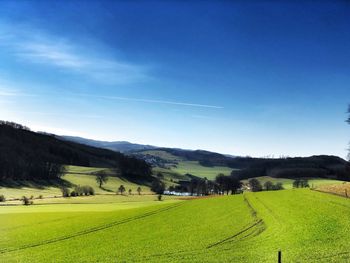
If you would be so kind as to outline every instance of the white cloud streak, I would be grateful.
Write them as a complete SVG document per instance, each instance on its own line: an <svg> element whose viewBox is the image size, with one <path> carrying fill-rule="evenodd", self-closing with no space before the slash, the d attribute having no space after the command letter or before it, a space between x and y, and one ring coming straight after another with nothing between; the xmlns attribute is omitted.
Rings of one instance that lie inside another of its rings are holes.
<svg viewBox="0 0 350 263"><path fill-rule="evenodd" d="M71 41L39 32L30 28L22 28L14 26L5 26L0 24L0 29L2 33L0 37L2 47L8 49L9 53L21 60L28 63L48 65L64 71L70 73L78 74L87 79L91 79L103 84L122 84L141 81L149 78L146 67L123 61L110 54L96 47L90 47L75 43Z"/></svg>

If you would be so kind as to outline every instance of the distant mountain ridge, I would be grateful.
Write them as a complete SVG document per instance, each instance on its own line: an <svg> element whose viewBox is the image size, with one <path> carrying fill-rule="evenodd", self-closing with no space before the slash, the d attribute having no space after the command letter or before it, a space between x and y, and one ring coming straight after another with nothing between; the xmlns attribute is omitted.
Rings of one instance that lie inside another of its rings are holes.
<svg viewBox="0 0 350 263"><path fill-rule="evenodd" d="M128 153L136 151L149 150L160 148L155 146L131 143L126 141L102 141L73 136L58 136L56 137L60 138L64 140L71 141L78 143L83 144L100 148L103 148L124 153Z"/></svg>

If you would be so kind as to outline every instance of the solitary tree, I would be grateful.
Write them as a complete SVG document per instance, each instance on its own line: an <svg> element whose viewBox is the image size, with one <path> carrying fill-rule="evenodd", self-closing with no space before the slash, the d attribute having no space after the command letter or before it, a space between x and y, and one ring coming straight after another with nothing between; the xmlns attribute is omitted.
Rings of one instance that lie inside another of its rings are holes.
<svg viewBox="0 0 350 263"><path fill-rule="evenodd" d="M165 190L165 186L164 182L160 181L158 178L156 179L152 182L151 190L157 194L163 194L164 190Z"/></svg>
<svg viewBox="0 0 350 263"><path fill-rule="evenodd" d="M104 170L97 172L96 177L96 181L99 185L100 188L102 188L102 185L108 181L108 176Z"/></svg>
<svg viewBox="0 0 350 263"><path fill-rule="evenodd" d="M130 196L132 193L132 189L129 189L128 192Z"/></svg>
<svg viewBox="0 0 350 263"><path fill-rule="evenodd" d="M141 191L142 191L141 187L139 186L137 189L138 194L141 195Z"/></svg>
<svg viewBox="0 0 350 263"><path fill-rule="evenodd" d="M122 196L123 194L126 190L124 186L122 185L121 184L119 188L118 189L118 193L119 191Z"/></svg>

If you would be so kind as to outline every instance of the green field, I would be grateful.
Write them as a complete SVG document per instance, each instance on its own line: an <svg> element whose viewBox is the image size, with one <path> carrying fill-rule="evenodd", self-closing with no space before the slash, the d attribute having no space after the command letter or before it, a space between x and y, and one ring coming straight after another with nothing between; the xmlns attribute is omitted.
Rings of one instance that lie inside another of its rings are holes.
<svg viewBox="0 0 350 263"><path fill-rule="evenodd" d="M185 201L170 199L162 202L154 201L154 196L133 197L127 202L120 196L113 200L111 196L95 201L87 201L77 204L45 204L26 207L22 206L0 207L1 232L0 241L0 262L46 262L51 259L56 262L276 262L277 252L281 248L283 255L283 262L347 262L350 255L350 244L347 239L350 228L350 203L349 199L305 189L254 193Z"/></svg>
<svg viewBox="0 0 350 263"><path fill-rule="evenodd" d="M208 179L215 179L216 176L220 173L222 173L226 175L230 175L230 174L233 169L232 169L228 167L221 166L207 167L201 165L196 161L182 161L180 162L179 162L176 168L171 168L171 170L180 174L184 174L188 173L202 178L206 177Z"/></svg>

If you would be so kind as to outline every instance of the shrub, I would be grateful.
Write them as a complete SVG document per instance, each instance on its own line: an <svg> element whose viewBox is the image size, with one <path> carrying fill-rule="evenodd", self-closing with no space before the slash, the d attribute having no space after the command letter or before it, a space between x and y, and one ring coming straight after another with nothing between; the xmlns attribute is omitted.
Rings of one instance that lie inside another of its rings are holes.
<svg viewBox="0 0 350 263"><path fill-rule="evenodd" d="M0 195L0 202L5 202L6 200L5 196L4 195Z"/></svg>
<svg viewBox="0 0 350 263"><path fill-rule="evenodd" d="M29 197L23 196L21 200L22 200L23 205L27 205L26 206L34 204L33 203L33 201L28 198Z"/></svg>
<svg viewBox="0 0 350 263"><path fill-rule="evenodd" d="M38 198L39 199L43 199L43 195L39 195Z"/></svg>
<svg viewBox="0 0 350 263"><path fill-rule="evenodd" d="M86 196L91 195L95 195L95 189L90 186L84 185L86 186L76 186L72 192L71 192L70 196L81 196L85 195Z"/></svg>
<svg viewBox="0 0 350 263"><path fill-rule="evenodd" d="M85 185L87 186L82 186L82 191L84 195L94 195L95 193L94 189L90 186Z"/></svg>

